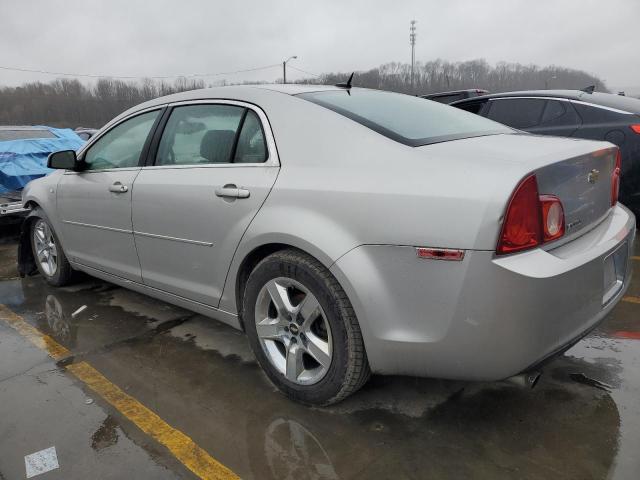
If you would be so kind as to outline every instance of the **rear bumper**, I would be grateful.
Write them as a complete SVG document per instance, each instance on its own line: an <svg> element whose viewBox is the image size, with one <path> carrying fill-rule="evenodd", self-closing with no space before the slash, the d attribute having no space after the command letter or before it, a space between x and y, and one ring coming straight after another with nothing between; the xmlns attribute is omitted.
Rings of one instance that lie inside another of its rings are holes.
<svg viewBox="0 0 640 480"><path fill-rule="evenodd" d="M631 278L630 254L633 250L636 218L620 204L604 222L578 239L550 251L540 249L500 258L488 251L468 251L461 262L423 260L417 259L414 247L396 246L361 246L344 255L333 265L332 270L349 295L359 319L371 367L373 372L477 380L498 380L517 374L567 346L593 328L604 318L624 294ZM613 252L624 267L624 278L605 304L605 261Z"/></svg>

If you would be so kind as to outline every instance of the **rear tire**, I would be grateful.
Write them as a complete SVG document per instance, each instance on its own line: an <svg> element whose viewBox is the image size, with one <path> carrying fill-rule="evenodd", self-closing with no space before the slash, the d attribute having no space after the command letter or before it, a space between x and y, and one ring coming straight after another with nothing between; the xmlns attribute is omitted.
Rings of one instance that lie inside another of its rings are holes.
<svg viewBox="0 0 640 480"><path fill-rule="evenodd" d="M53 228L41 209L36 209L34 215L36 218L31 221L30 230L30 238L34 261L40 273L49 284L57 287L67 285L72 279L73 271L67 259L60 242Z"/></svg>
<svg viewBox="0 0 640 480"><path fill-rule="evenodd" d="M339 402L362 387L371 374L359 325L352 306L346 294L333 275L316 259L300 251L288 249L269 255L259 263L249 276L242 300L242 315L250 344L259 363L273 384L290 398L304 404L324 406Z"/></svg>

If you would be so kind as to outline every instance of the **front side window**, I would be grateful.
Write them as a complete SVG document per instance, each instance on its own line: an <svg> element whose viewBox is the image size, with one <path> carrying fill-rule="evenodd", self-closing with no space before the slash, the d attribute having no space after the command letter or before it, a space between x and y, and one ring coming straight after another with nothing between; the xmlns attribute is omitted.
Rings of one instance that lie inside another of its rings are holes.
<svg viewBox="0 0 640 480"><path fill-rule="evenodd" d="M512 133L511 129L481 117L447 105L417 97L389 92L361 89L335 90L299 94L300 97L334 111L391 139L410 146L416 146L477 136L507 133Z"/></svg>
<svg viewBox="0 0 640 480"><path fill-rule="evenodd" d="M511 127L521 129L533 127L540 123L542 114L546 103L546 99L516 98L512 99L506 98L496 100L492 100L488 116L492 120L502 123Z"/></svg>
<svg viewBox="0 0 640 480"><path fill-rule="evenodd" d="M175 107L172 112L161 139L156 157L156 165L187 165L233 163L261 163L267 160L267 149L261 123L255 112L241 106L204 104Z"/></svg>
<svg viewBox="0 0 640 480"><path fill-rule="evenodd" d="M134 117L119 124L97 140L86 152L84 156L84 162L88 170L101 170L115 168L135 167L139 165L142 150L156 119L160 113L160 110L154 110Z"/></svg>

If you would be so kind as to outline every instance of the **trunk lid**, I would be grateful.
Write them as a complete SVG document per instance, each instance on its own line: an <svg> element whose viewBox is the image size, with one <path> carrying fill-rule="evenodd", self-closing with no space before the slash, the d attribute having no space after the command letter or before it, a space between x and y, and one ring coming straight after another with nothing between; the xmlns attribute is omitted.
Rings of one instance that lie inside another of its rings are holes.
<svg viewBox="0 0 640 480"><path fill-rule="evenodd" d="M565 221L565 235L562 240L568 241L578 235L584 230L599 223L609 212L611 205L611 176L615 163L617 148L605 148L563 160L535 169L540 194L549 194L557 196L561 201L564 209Z"/></svg>
<svg viewBox="0 0 640 480"><path fill-rule="evenodd" d="M431 160L430 169L447 169L456 180L458 198L477 198L483 191L488 197L482 220L478 221L479 232L474 243L475 249L491 249L495 247L509 199L520 181L532 173L536 174L540 194L549 194L559 197L563 205L567 229L564 236L543 246L543 248L554 248L589 231L610 213L611 173L615 163L616 147L609 142L536 135L516 132L512 134L493 135L446 142L416 148L416 154ZM590 179L589 174L596 170Z"/></svg>

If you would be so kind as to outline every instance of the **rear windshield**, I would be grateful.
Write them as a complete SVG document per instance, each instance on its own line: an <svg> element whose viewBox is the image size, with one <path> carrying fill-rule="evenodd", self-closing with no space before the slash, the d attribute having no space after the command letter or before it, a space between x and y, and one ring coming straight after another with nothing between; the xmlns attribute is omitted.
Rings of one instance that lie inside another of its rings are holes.
<svg viewBox="0 0 640 480"><path fill-rule="evenodd" d="M409 146L418 146L446 141L472 137L505 133L513 133L512 129L500 124L462 110L418 97L388 92L362 89L350 89L305 93L298 96L334 111L359 123L389 138Z"/></svg>
<svg viewBox="0 0 640 480"><path fill-rule="evenodd" d="M44 129L18 129L14 130L8 129L0 129L0 141L22 140L29 139L54 138L58 138L49 131Z"/></svg>

